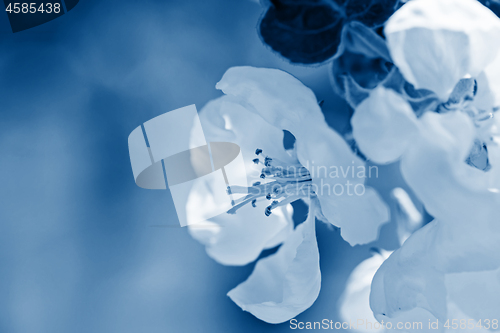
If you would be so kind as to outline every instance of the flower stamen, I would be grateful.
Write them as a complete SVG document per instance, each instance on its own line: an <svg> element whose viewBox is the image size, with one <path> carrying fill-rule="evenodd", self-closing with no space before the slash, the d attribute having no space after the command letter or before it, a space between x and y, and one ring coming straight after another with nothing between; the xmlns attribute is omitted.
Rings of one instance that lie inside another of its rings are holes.
<svg viewBox="0 0 500 333"><path fill-rule="evenodd" d="M260 156L263 152L262 149L257 149L255 153L260 157L253 160L255 164L263 164L264 166L261 171L260 178L268 180L264 183L258 181L253 183L252 187L228 186L227 191L228 194L242 193L248 195L235 201L232 208L227 213L234 214L240 208L249 203L255 208L257 201L264 200L273 200L270 205L265 208L265 215L269 216L275 208L280 207L300 199L317 196L313 189L311 176L308 170L300 164L288 164L264 155L263 162Z"/></svg>

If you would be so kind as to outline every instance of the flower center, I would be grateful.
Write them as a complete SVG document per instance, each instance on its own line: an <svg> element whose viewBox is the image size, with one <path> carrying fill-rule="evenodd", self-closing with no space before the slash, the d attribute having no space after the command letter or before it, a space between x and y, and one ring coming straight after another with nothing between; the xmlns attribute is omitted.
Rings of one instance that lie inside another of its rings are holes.
<svg viewBox="0 0 500 333"><path fill-rule="evenodd" d="M258 157L253 160L255 164L263 166L260 176L262 180L254 183L251 187L233 186L228 186L227 191L228 195L239 193L243 193L248 194L244 197L233 201L233 207L227 212L230 214L235 214L237 210L245 205L251 203L254 208L257 202L267 200L272 202L265 208L265 216L271 215L273 209L306 197L315 197L316 195L312 187L312 179L308 170L300 164L288 164L264 155L262 149L257 149L255 153Z"/></svg>
<svg viewBox="0 0 500 333"><path fill-rule="evenodd" d="M468 164L480 170L487 171L490 169L487 146L491 141L491 136L490 129L494 122L495 113L499 108L494 108L490 110L482 110L477 108L473 103L477 92L477 81L472 78L466 78L459 81L455 87L448 101L439 105L435 111L439 113L445 113L451 111L460 111L466 113L472 120L476 128L477 137L466 161Z"/></svg>
<svg viewBox="0 0 500 333"><path fill-rule="evenodd" d="M477 93L477 81L472 78L466 78L460 80L455 87L447 102L443 103L438 106L436 111L439 113L445 113L451 111L455 111L459 110L466 113L474 122L477 127L483 127L491 118L492 120L496 108L492 110L479 110L473 103Z"/></svg>

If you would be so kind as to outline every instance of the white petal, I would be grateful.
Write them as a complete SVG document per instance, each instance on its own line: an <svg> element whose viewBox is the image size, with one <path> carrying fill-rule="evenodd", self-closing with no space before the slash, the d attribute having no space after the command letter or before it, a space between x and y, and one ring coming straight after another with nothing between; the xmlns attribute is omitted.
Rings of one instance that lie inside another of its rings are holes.
<svg viewBox="0 0 500 333"><path fill-rule="evenodd" d="M287 205L274 210L272 215L278 215L279 220L286 220L286 226L279 231L274 237L268 240L264 248L265 249L271 249L279 245L285 241L294 230L293 213L293 208L291 204ZM261 205L260 204L254 209L261 209L259 207L263 207L268 205L268 203Z"/></svg>
<svg viewBox="0 0 500 333"><path fill-rule="evenodd" d="M344 194L339 196L333 195L320 197L321 202L322 212L329 222L336 226L341 228L341 232L342 238L352 246L359 244L366 244L376 240L378 237L380 226L389 220L389 209L374 189L370 187L363 187L363 192L359 190L360 195L355 194L351 195Z"/></svg>
<svg viewBox="0 0 500 333"><path fill-rule="evenodd" d="M398 237L400 245L404 244L404 243L412 233L422 227L423 223L423 207L419 201L418 204L418 209L415 205L408 193L403 189L398 187L391 191L391 195L396 203L396 213L394 219L396 220Z"/></svg>
<svg viewBox="0 0 500 333"><path fill-rule="evenodd" d="M294 161L286 151L283 145L283 140L284 134L282 130L268 123L258 115L248 110L240 104L233 101L227 96L223 96L208 103L199 113L200 120L207 142L218 142L225 141L234 143L240 146L247 170L246 171L251 177L258 178L262 167L256 167L252 161L255 157L255 150L258 148L263 149L266 155L279 159L285 162L293 163Z"/></svg>
<svg viewBox="0 0 500 333"><path fill-rule="evenodd" d="M285 241L277 253L257 262L254 270L247 280L229 292L228 296L245 311L249 312L258 318L269 323L281 323L289 320L309 308L318 297L321 285L321 275L319 265L319 256L315 232L315 222L314 205L311 205L308 219L297 227L293 234Z"/></svg>
<svg viewBox="0 0 500 333"><path fill-rule="evenodd" d="M438 269L442 267L436 267L428 263L434 253L427 249L432 246L435 236L440 228L439 224L434 221L415 232L405 243L403 247L393 253L384 263L377 272L373 280L370 298L370 304L377 320L392 318L398 318L407 314L417 312L441 319L446 317L446 291L444 281L444 274Z"/></svg>
<svg viewBox="0 0 500 333"><path fill-rule="evenodd" d="M368 168L350 149L339 135L334 130L329 130L312 132L309 136L310 141L297 139L297 150L301 163L310 171L315 191L321 205L322 214L332 224L341 228L341 236L352 245L369 243L377 239L379 227L390 219L389 210L387 206L374 189L364 186L365 175L369 173Z"/></svg>
<svg viewBox="0 0 500 333"><path fill-rule="evenodd" d="M481 318L481 325L478 324L480 323L467 315L454 303L451 300L448 304L448 318L452 319L456 319L459 323L463 318L468 325L462 330L459 325L458 329L453 329L454 326L451 324L449 328L448 328L443 332L450 333L471 333L471 327L473 327L475 333L491 333L490 330L484 328L483 323L482 325L483 320ZM446 323L441 323L444 324ZM491 323L490 326L491 328Z"/></svg>
<svg viewBox="0 0 500 333"><path fill-rule="evenodd" d="M474 99L474 105L480 109L485 110L489 110L495 107L500 106L500 52L497 57L477 76L477 91L476 95Z"/></svg>
<svg viewBox="0 0 500 333"><path fill-rule="evenodd" d="M433 221L414 233L399 250L395 251L384 263L377 272L373 280L370 301L371 307L377 319L386 321L392 318L401 321L402 316L416 321L411 315L419 313L432 320L437 318L441 321L458 318L449 316L448 302L450 301L459 306L464 313L476 320L485 318L493 313L498 314L498 271L484 271L497 264L492 259L498 254L498 248L485 244L484 250L477 246L478 236L471 225L467 231L462 231L463 237L458 237L449 230L443 221ZM486 239L491 236L483 233L481 238ZM464 221L454 221L459 225ZM491 237L498 239L498 234ZM466 272L473 269L477 272ZM475 221L468 221L473 225Z"/></svg>
<svg viewBox="0 0 500 333"><path fill-rule="evenodd" d="M475 0L412 0L399 9L389 20L386 25L385 32L392 58L407 80L417 88L422 88L434 91L441 99L446 101L453 88L460 79L467 75L476 76L494 59L500 47L500 42L497 37L500 32L500 21L495 14Z"/></svg>
<svg viewBox="0 0 500 333"><path fill-rule="evenodd" d="M478 320L481 319L497 318L500 313L500 270L496 270L475 272L465 272L446 275L446 280L447 289L450 300L454 302L461 311L471 318Z"/></svg>
<svg viewBox="0 0 500 333"><path fill-rule="evenodd" d="M278 128L287 130L296 135L302 133L304 127L309 129L316 125L326 126L323 115L313 92L293 76L283 71L276 69L247 67L233 67L227 70L221 80L217 83L216 88L233 97L250 110L258 114L269 123Z"/></svg>
<svg viewBox="0 0 500 333"><path fill-rule="evenodd" d="M207 254L222 265L245 265L257 259L262 250L273 247L282 243L293 232L293 218L292 220L293 209L291 205L284 206L273 210L273 214L268 217L264 215L265 208L268 204L265 202L259 202L255 208L250 205L246 205L238 210L238 214L230 214L224 213L207 221L193 225L188 225L191 236L206 246Z"/></svg>
<svg viewBox="0 0 500 333"><path fill-rule="evenodd" d="M339 303L341 317L344 322L356 322L360 319L365 322L369 322L373 325L376 321L370 308L369 303L369 298L372 280L376 272L384 261L391 253L383 250L381 254L376 254L360 263L352 272L346 284L346 287ZM363 324L354 332L379 332L385 329L371 329Z"/></svg>
<svg viewBox="0 0 500 333"><path fill-rule="evenodd" d="M396 161L404 152L409 144L413 141L415 136L418 135L417 119L411 107L402 97L391 90L381 87L379 87L371 92L370 96L361 103L356 109L351 121L354 137L362 152L371 160L379 164L390 163Z"/></svg>

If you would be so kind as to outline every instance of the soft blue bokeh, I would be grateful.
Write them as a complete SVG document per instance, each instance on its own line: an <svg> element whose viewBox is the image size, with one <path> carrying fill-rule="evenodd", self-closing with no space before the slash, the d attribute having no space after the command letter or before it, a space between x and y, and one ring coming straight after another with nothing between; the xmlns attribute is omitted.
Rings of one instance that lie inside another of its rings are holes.
<svg viewBox="0 0 500 333"><path fill-rule="evenodd" d="M161 224L178 225L169 192L138 189L134 182L128 156L127 137L141 123L167 111L195 103L199 110L207 101L221 95L214 86L228 67L242 65L282 68L294 74L315 90L319 100L323 99L328 121L338 130L345 128L348 114L345 104L332 93L326 67L308 68L291 66L277 57L261 43L255 29L261 10L260 4L248 0L222 1L100 1L82 0L71 12L47 24L15 34L11 32L5 14L0 14L0 293L0 332L74 332L230 332L289 331L289 324L269 325L240 310L225 294L246 278L254 267L223 267L209 258L201 245L192 239L185 228L152 226ZM297 318L303 321L338 320L337 302L351 269L369 255L369 246L352 248L340 238L339 233L318 222L318 234L323 282L321 294L313 306ZM380 170L384 182L392 177L393 169ZM394 247L393 233L388 230L386 245Z"/></svg>

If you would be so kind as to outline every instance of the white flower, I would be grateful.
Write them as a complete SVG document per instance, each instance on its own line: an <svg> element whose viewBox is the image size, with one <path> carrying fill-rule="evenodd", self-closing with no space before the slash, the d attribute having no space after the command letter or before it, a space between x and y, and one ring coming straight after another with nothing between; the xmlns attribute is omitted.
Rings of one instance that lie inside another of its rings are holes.
<svg viewBox="0 0 500 333"><path fill-rule="evenodd" d="M500 314L498 287L498 270L500 266L500 223L497 215L500 210L500 141L497 108L500 104L500 69L499 46L500 20L490 11L476 0L411 0L392 16L385 28L389 48L394 61L406 79L416 87L431 90L442 100L418 119L404 98L390 90L379 86L356 110L352 120L354 136L364 154L378 163L388 163L400 160L403 177L435 220L416 232L384 262L373 280L370 302L377 319L386 321L424 321L438 319L443 322L450 318L451 308L468 317L478 320L491 313ZM466 283L474 292L465 292L459 287ZM473 283L474 278L482 282Z"/></svg>
<svg viewBox="0 0 500 333"><path fill-rule="evenodd" d="M421 133L409 147L402 159L401 167L404 178L435 220L413 234L382 266L375 276L372 287L371 306L378 320L424 320L433 319L445 320L447 315L447 299L450 295L447 286L451 274L471 272L485 272L500 268L500 225L498 221L498 212L500 208L500 195L497 190L491 190L490 185L492 175L499 175L499 164L494 165L487 173L464 163L474 142L475 129L469 117L460 111L454 111L445 114L427 113L421 118ZM500 296L493 292L487 295L471 294L460 296L467 297L468 304L491 304L495 312L500 314L500 307L493 305ZM463 312L475 319L481 319L468 312L462 308Z"/></svg>
<svg viewBox="0 0 500 333"><path fill-rule="evenodd" d="M208 254L222 264L243 265L255 260L262 250L283 243L276 253L258 262L253 272L247 280L228 293L232 300L244 310L269 323L279 323L291 319L312 305L319 293L321 282L318 251L315 234L315 220L316 216L341 228L341 235L351 244L366 243L377 239L379 226L389 219L387 207L373 189L367 187L363 195L334 194L319 190L325 184L331 188L348 180L354 186L359 183L364 188L364 178L349 172L342 178L329 177L326 173L315 173L305 166L364 167L364 163L350 149L342 137L328 127L313 92L294 77L280 70L248 67L235 67L229 69L217 85L226 95L208 104L200 111L200 117L207 141L226 141L238 144L247 163L247 178L252 187L243 189L232 184L228 189L230 194L249 193L236 201L229 214L220 215L198 226L189 226L191 234L206 245ZM199 183L192 190L187 206L187 213L211 208L211 184ZM294 230L290 217L291 209L289 203L302 198L309 204L309 218ZM296 138L294 150L289 154L283 147L283 129L291 132ZM259 173L249 172L254 162L258 163ZM293 190L300 184L300 190ZM192 139L195 146L197 137Z"/></svg>
<svg viewBox="0 0 500 333"><path fill-rule="evenodd" d="M476 77L493 61L500 47L500 41L497 37L500 33L500 22L497 16L487 8L475 0L412 0L399 9L388 21L384 30L392 58L394 62L406 79L418 89L427 89L436 93L445 102L459 80L467 76Z"/></svg>
<svg viewBox="0 0 500 333"><path fill-rule="evenodd" d="M319 190L315 193L320 203L322 215L331 223L341 228L342 237L352 245L368 243L376 239L379 226L388 220L388 209L373 189L368 187L363 195L350 195L346 193L335 195L331 192L320 190L326 188L334 189L336 185L344 186L346 182L353 186L360 184L364 186L365 179L351 170L363 170L366 164L353 153L342 137L327 125L313 92L292 76L280 70L248 67L233 67L226 72L217 87L248 110L266 121L280 130L287 130L296 137L295 150L296 158L302 167L322 166L327 168L334 167L343 167L350 172L343 173L340 177L332 177L329 172L310 172L312 187Z"/></svg>
<svg viewBox="0 0 500 333"><path fill-rule="evenodd" d="M492 320L486 325L484 318L496 318L495 306L490 303L497 301L491 297L483 297L493 291L495 295L498 295L500 271L496 271L450 274L446 276L446 283L448 291L447 310L447 318L453 319L448 322L449 328L445 329L446 333L457 332L490 332L483 327L492 327ZM377 327L375 319L369 305L369 298L372 280L376 272L392 252L382 250L359 264L350 275L339 305L341 317L343 321L361 324L350 331L357 332L390 332L402 325L410 323L415 333L429 327L430 322L416 321L415 317L406 317L408 321L402 321L401 317L397 318L384 318L384 324ZM442 322L436 326L433 319L432 324L432 331L444 328L446 322ZM479 296L491 301L479 304L473 300ZM459 307L467 309L476 315L470 316L465 314ZM472 318L483 318L481 322Z"/></svg>
<svg viewBox="0 0 500 333"><path fill-rule="evenodd" d="M500 19L488 9L475 0L412 0L399 9L388 21L384 31L386 35L389 49L394 62L406 80L419 89L431 90L442 100L440 105L431 104L429 110L443 113L452 110L460 110L469 115L476 125L477 153L471 156L471 163L486 169L486 150L482 149L483 145L499 145L492 142L493 119L500 102L500 41L497 37L500 33ZM418 120L405 98L386 88L380 86L372 91L369 97L359 105L352 119L353 134L362 152L369 158L378 163L391 163L401 158L408 145L414 141L417 134Z"/></svg>

